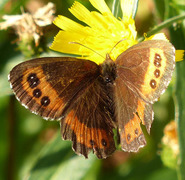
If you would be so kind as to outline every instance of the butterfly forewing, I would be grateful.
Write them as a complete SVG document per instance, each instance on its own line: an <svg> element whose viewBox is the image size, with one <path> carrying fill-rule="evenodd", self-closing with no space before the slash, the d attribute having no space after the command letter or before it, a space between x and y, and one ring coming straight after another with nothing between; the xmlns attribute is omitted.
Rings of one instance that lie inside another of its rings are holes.
<svg viewBox="0 0 185 180"><path fill-rule="evenodd" d="M145 140L140 126L140 122L145 125L148 132L150 131L151 124L153 120L152 104L157 100L167 87L171 79L172 75L175 65L175 49L169 42L161 40L150 40L138 44L130 48L124 52L117 58L116 63L116 69L117 77L115 81L115 107L116 115L118 123L121 142L122 148L127 151L136 151L145 144Z"/></svg>
<svg viewBox="0 0 185 180"><path fill-rule="evenodd" d="M73 149L79 154L83 154L86 158L91 149L96 154L98 158L105 158L111 154L112 154L115 149L113 137L113 126L112 119L113 117L109 105L111 106L112 98L110 93L102 83L99 66L92 62L91 61L73 58L59 58L40 58L21 63L12 69L9 76L9 80L13 90L18 100L27 108L33 112L40 115L46 119L54 119L58 120L61 119L61 130L63 139L73 140Z"/></svg>
<svg viewBox="0 0 185 180"><path fill-rule="evenodd" d="M172 75L175 65L175 48L169 42L162 40L148 40L131 47L119 56L116 61L117 69L117 74L131 90L137 94L148 103L152 103L157 100L167 87L171 79Z"/></svg>
<svg viewBox="0 0 185 180"><path fill-rule="evenodd" d="M12 69L9 76L11 85L16 96L24 106L25 106L34 113L38 114L47 119L59 119L66 108L70 107L71 101L75 101L75 98L78 98L77 94L80 94L82 90L94 81L99 75L98 66L94 63L90 61L80 60L73 58L39 58L19 64L19 65Z"/></svg>

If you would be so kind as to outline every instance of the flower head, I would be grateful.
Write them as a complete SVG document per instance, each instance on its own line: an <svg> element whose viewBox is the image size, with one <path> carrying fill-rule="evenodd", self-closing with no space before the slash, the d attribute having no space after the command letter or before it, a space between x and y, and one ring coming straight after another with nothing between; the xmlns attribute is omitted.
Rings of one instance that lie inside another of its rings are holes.
<svg viewBox="0 0 185 180"><path fill-rule="evenodd" d="M175 121L173 120L165 126L164 131L164 135L162 139L162 146L161 157L164 164L168 167L175 169L177 166L177 162L179 154L179 145L177 131L177 125Z"/></svg>
<svg viewBox="0 0 185 180"><path fill-rule="evenodd" d="M90 0L91 4L100 12L94 11L90 12L88 9L78 2L75 2L69 10L73 15L81 21L87 25L83 26L61 15L56 18L54 22L55 25L62 29L55 38L53 43L50 48L57 51L65 53L80 55L84 58L94 61L98 64L102 63L105 59L107 53L110 53L111 58L114 60L118 57L117 56L130 47L137 43L136 38L137 34L134 21L132 18L132 6L123 9L123 20L115 18L106 4L103 0ZM129 1L122 0L122 3L127 2ZM113 54L111 51L114 46ZM102 57L96 53L100 54L104 57ZM80 44L85 46L78 45ZM96 51L97 53L92 52Z"/></svg>
<svg viewBox="0 0 185 180"><path fill-rule="evenodd" d="M43 34L43 27L51 24L54 18L54 15L53 15L55 12L53 3L48 3L47 5L41 8L40 8L33 14L23 12L22 15L4 15L3 18L5 21L0 23L0 30L2 29L6 29L9 27L13 27L18 35L20 41L26 40L33 39L36 45L36 47L39 43L40 39Z"/></svg>

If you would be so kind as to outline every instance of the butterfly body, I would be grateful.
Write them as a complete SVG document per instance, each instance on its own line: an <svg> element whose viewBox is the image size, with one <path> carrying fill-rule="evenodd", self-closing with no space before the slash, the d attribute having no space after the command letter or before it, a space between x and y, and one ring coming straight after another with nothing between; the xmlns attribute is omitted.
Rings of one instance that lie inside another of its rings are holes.
<svg viewBox="0 0 185 180"><path fill-rule="evenodd" d="M140 124L145 125L149 133L153 118L152 105L159 97L163 93L170 81L174 67L175 49L169 42L157 40L152 40L137 44L124 52L114 61L107 55L105 62L99 65L91 61L80 59L66 57L44 58L40 58L21 63L12 69L9 76L9 80L12 88L18 100L27 108L33 112L40 115L46 119L60 120L61 132L63 139L72 141L74 150L77 154L81 154L88 158L88 154L92 149L98 158L105 158L110 155L116 150L115 146L113 129L117 129L120 137L120 141L122 149L129 152L137 152L139 148L144 146L146 143Z"/></svg>
<svg viewBox="0 0 185 180"><path fill-rule="evenodd" d="M102 76L105 83L109 84L113 84L115 81L117 75L116 72L116 65L114 61L108 56L110 55L107 55L106 60L100 65L101 71L100 70L101 76Z"/></svg>

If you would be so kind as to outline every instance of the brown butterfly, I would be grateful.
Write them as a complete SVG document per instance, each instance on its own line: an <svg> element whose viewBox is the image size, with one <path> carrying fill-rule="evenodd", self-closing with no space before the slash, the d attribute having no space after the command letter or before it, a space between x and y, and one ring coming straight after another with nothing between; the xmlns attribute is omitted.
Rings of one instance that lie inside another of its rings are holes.
<svg viewBox="0 0 185 180"><path fill-rule="evenodd" d="M108 55L103 64L98 65L92 61L67 57L50 57L34 59L20 64L13 68L9 75L9 80L12 88L18 100L27 108L34 113L41 115L44 119L60 120L61 129L61 133L64 140L71 140L73 143L72 147L77 154L81 154L88 158L88 154L91 150L96 154L98 158L105 158L110 155L116 150L115 146L113 129L117 129L122 149L129 152L137 152L139 148L146 144L145 138L139 123L145 125L149 134L153 118L152 104L157 100L167 87L171 79L175 64L175 49L169 42L162 40L149 40L133 46L124 52L114 62Z"/></svg>

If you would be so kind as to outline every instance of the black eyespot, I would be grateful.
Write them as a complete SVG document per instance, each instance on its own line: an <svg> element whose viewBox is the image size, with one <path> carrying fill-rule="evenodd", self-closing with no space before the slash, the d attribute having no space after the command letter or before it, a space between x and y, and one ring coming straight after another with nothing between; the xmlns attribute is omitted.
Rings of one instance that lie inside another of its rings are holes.
<svg viewBox="0 0 185 180"><path fill-rule="evenodd" d="M158 69L157 68L154 72L154 74L156 78L160 77L160 70Z"/></svg>
<svg viewBox="0 0 185 180"><path fill-rule="evenodd" d="M27 82L29 83L30 88L35 88L37 85L38 87L38 85L40 82L39 78L37 77L36 73L33 73L29 74L27 78Z"/></svg>
<svg viewBox="0 0 185 180"><path fill-rule="evenodd" d="M157 67L161 67L161 63L156 60L154 60L154 65Z"/></svg>
<svg viewBox="0 0 185 180"><path fill-rule="evenodd" d="M137 127L135 130L135 134L138 135L139 131Z"/></svg>
<svg viewBox="0 0 185 180"><path fill-rule="evenodd" d="M157 84L157 83L153 78L150 82L150 84L151 88L155 89Z"/></svg>
<svg viewBox="0 0 185 180"><path fill-rule="evenodd" d="M41 90L39 89L35 89L33 92L33 96L37 98L39 98L42 94Z"/></svg>
<svg viewBox="0 0 185 180"><path fill-rule="evenodd" d="M127 136L127 140L130 141L131 139L131 135L129 133Z"/></svg>
<svg viewBox="0 0 185 180"><path fill-rule="evenodd" d="M50 104L50 100L48 96L43 96L45 97L42 97L41 101L41 105L46 106L48 106Z"/></svg>
<svg viewBox="0 0 185 180"><path fill-rule="evenodd" d="M102 139L101 142L103 146L107 146L107 143L105 139Z"/></svg>
<svg viewBox="0 0 185 180"><path fill-rule="evenodd" d="M161 67L161 61L162 59L160 55L156 53L155 55L154 64L156 67Z"/></svg>
<svg viewBox="0 0 185 180"><path fill-rule="evenodd" d="M161 57L157 52L155 55L155 60L156 58L159 62L160 61L163 59Z"/></svg>

